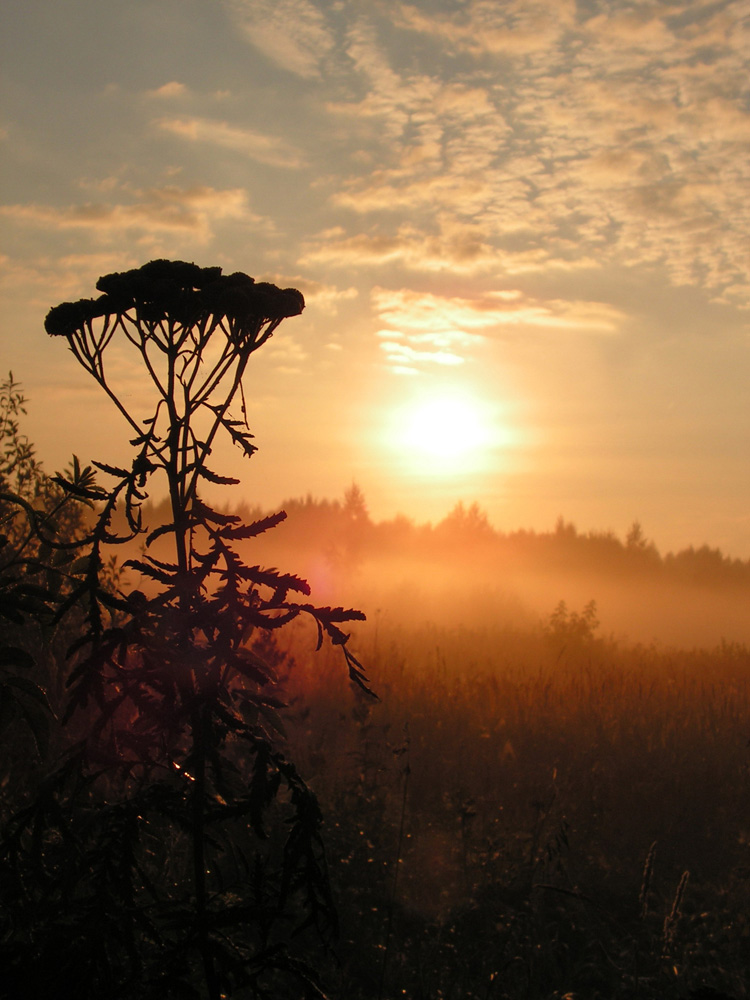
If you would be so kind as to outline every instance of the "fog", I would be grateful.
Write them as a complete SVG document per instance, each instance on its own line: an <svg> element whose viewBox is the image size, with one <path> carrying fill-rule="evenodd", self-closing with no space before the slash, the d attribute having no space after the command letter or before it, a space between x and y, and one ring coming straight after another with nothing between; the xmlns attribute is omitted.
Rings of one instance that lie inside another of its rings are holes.
<svg viewBox="0 0 750 1000"><path fill-rule="evenodd" d="M710 647L722 642L750 643L749 589L735 586L713 587L662 579L616 580L604 573L559 570L547 571L542 567L518 562L492 571L456 558L447 563L433 560L421 562L389 557L364 561L354 572L338 574L327 565L323 556L300 558L295 570L310 581L315 601L361 608L371 621L375 618L400 626L434 623L446 627L540 630L562 600L571 612L580 612L593 599L599 623L598 636L633 642L683 647ZM282 569L293 568L282 558Z"/></svg>
<svg viewBox="0 0 750 1000"><path fill-rule="evenodd" d="M430 622L446 627L499 628L528 631L541 629L562 600L576 614L592 601L596 603L597 636L632 642L688 648L726 643L750 643L750 564L702 546L663 556L635 523L622 541L612 533L581 533L561 519L552 531L497 532L478 508L459 505L439 525L416 525L403 518L376 524L369 520L362 496L354 486L343 503L309 500L287 502L287 521L248 544L245 558L299 574L309 581L315 602L358 607L369 616L398 625L418 625Z"/></svg>
<svg viewBox="0 0 750 1000"><path fill-rule="evenodd" d="M243 559L250 565L272 566L309 581L314 603L359 608L370 620L404 626L432 625L540 632L562 600L570 613L579 613L594 600L597 637L637 643L688 648L750 642L750 564L701 545L663 556L636 522L622 540L613 533L582 532L561 518L552 530L498 532L478 507L459 505L440 523L420 525L401 517L385 523L371 521L361 492L354 485L340 502L306 497L281 504L288 516L280 525L239 545ZM247 525L271 512L243 505L235 513ZM144 509L144 521L152 529L167 518L160 505ZM152 554L160 557L161 539Z"/></svg>

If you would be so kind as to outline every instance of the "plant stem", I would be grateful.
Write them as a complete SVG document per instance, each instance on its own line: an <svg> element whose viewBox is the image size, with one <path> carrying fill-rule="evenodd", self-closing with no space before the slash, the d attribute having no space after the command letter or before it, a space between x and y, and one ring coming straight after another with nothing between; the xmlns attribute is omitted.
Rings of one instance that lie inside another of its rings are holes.
<svg viewBox="0 0 750 1000"><path fill-rule="evenodd" d="M205 743L205 725L206 721L205 706L201 705L194 710L191 722L194 766L192 800L193 865L196 906L196 925L198 946L203 962L204 973L209 1000L220 1000L220 992L208 938L206 869L205 864L205 816L204 812L205 794L205 766L206 762Z"/></svg>
<svg viewBox="0 0 750 1000"><path fill-rule="evenodd" d="M391 896L389 902L386 927L386 938L378 994L378 1000L382 1000L385 982L390 943L392 935L393 917L398 881L399 869L401 862L406 810L410 772L410 767L408 759L402 773L404 777L399 830L397 846L397 854ZM408 752L408 736L405 745Z"/></svg>

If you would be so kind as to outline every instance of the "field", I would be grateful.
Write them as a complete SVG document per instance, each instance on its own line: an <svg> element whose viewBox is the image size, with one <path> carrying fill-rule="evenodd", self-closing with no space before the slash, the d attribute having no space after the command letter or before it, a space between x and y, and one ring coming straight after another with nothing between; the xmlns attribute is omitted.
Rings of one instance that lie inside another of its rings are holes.
<svg viewBox="0 0 750 1000"><path fill-rule="evenodd" d="M361 629L360 650L380 702L350 692L335 658L305 655L306 637L299 637L288 683L293 700L288 729L292 755L319 795L324 809L329 860L343 929L326 974L334 998L432 998L644 998L724 995L746 998L750 948L750 651L725 641L712 649L685 650L596 638L596 627L581 627L583 615L559 610L543 627L392 625L384 619Z"/></svg>

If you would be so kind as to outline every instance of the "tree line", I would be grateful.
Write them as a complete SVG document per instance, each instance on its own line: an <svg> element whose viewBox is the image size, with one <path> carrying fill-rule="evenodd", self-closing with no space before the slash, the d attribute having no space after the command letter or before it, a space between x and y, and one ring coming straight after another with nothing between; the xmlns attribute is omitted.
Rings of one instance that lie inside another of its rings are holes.
<svg viewBox="0 0 750 1000"><path fill-rule="evenodd" d="M493 526L486 511L477 502L456 504L445 517L434 523L420 523L403 515L381 520L372 519L363 490L354 482L340 498L316 498L311 495L284 500L279 506L288 515L282 529L266 541L269 550L324 553L333 566L353 570L368 560L390 558L447 561L464 560L480 566L497 567L509 561L538 569L588 572L626 578L648 576L668 582L711 587L750 587L750 561L732 557L706 544L689 546L676 552L662 553L636 520L621 539L613 530L581 530L561 516L550 530L519 529L503 530ZM254 520L269 513L262 507L242 503L232 510L244 520ZM144 516L157 525L167 513L165 505L144 508Z"/></svg>

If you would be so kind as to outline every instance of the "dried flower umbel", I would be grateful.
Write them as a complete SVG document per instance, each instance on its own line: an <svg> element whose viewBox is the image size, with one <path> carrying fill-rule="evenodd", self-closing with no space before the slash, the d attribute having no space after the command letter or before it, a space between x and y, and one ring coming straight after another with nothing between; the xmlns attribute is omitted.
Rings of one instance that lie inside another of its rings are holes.
<svg viewBox="0 0 750 1000"><path fill-rule="evenodd" d="M147 471L169 462L166 443L177 443L192 473L180 486L181 501L192 498L216 433L222 426L248 456L255 450L245 421L228 419L228 409L240 390L249 357L269 339L283 319L301 314L305 300L297 289L281 289L269 283L260 283L242 272L223 276L219 267L204 268L182 261L155 260L137 269L102 276L96 286L103 294L98 298L63 303L50 310L44 324L50 336L65 336L75 357L107 393L136 433L136 443L142 446L136 461ZM105 367L105 352L118 332L140 354L157 393L156 411L139 420L122 402ZM197 429L196 418L200 415L204 420Z"/></svg>

